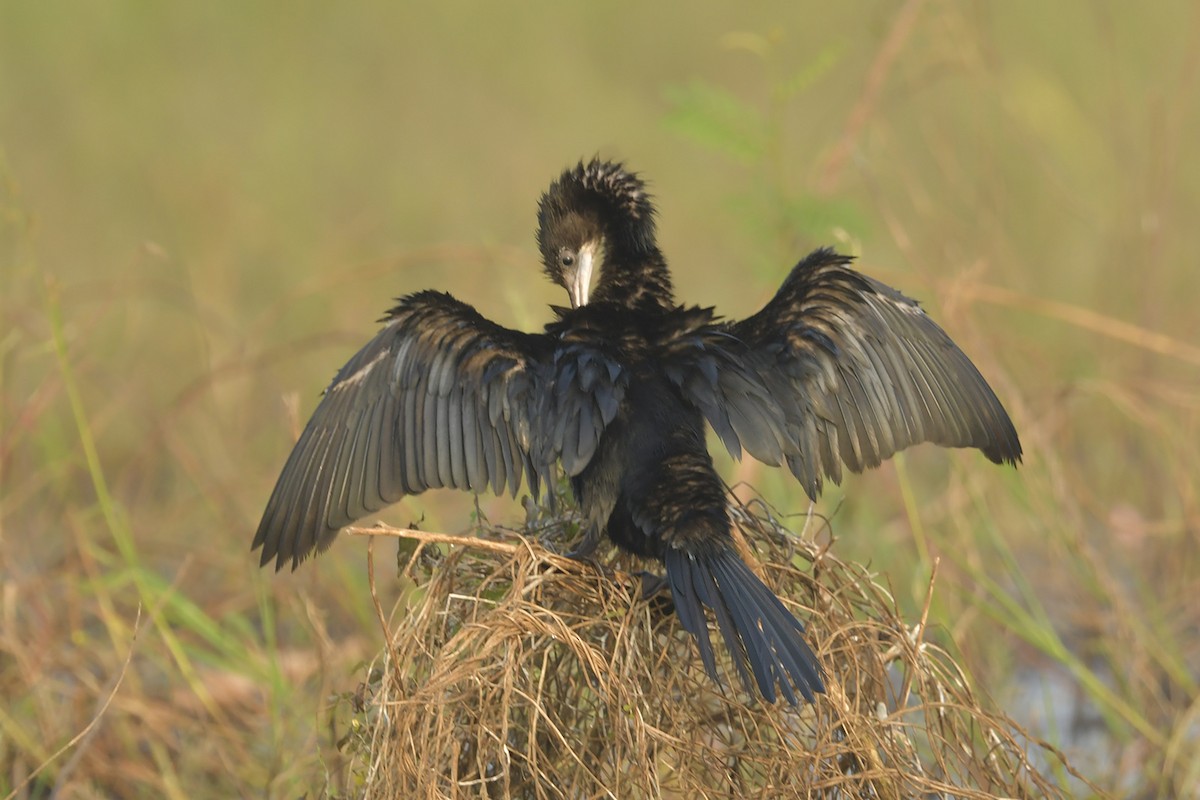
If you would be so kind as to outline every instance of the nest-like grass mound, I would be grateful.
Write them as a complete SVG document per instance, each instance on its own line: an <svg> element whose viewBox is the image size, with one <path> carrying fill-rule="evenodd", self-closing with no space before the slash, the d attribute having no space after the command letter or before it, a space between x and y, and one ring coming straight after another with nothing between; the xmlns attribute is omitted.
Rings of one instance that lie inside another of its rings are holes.
<svg viewBox="0 0 1200 800"><path fill-rule="evenodd" d="M1043 798L1068 796L1030 762L1032 744L1013 721L982 706L958 665L945 650L925 640L923 622L902 619L889 592L865 568L846 563L782 527L761 503L731 509L751 548L745 555L769 586L809 624L809 640L826 669L828 693L811 706L768 705L742 689L725 648L718 648L724 688L709 680L666 595L642 600L642 581L618 555L604 567L580 563L553 553L539 543L548 531L570 526L565 518L535 519L521 533L485 527L476 537L379 528L356 532L404 537L416 543L399 565L413 588L385 622L390 641L353 703L356 715L345 741L365 796L388 798L636 798L865 797ZM1059 761L1059 754L1046 748L1040 762Z"/></svg>

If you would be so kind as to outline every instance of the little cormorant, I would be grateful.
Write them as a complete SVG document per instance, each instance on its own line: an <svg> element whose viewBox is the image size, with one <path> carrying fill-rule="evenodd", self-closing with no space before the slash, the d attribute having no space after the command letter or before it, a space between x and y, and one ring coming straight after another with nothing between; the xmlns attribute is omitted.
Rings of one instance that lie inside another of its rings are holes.
<svg viewBox="0 0 1200 800"><path fill-rule="evenodd" d="M410 494L438 487L516 493L524 475L535 497L561 463L587 525L579 555L591 552L603 531L621 549L661 561L679 620L696 640L706 671L718 679L704 606L711 609L745 686L773 703L778 687L791 704L824 690L821 667L803 637L803 625L747 566L735 550L724 490L705 445L706 421L735 458L744 450L767 465L787 465L812 499L820 493L824 478L840 481L843 466L858 472L917 442L979 449L995 463L1020 461L1021 445L1005 409L972 363L912 299L850 268L851 259L824 248L800 260L765 307L741 321L721 320L712 309L677 304L666 262L656 243L654 208L643 181L620 164L594 160L564 171L539 201L537 240L546 274L571 297L541 333L524 333L495 324L448 294L426 290L403 297L384 319L385 325L335 376L285 464L252 543L279 569L327 548L342 528Z"/></svg>

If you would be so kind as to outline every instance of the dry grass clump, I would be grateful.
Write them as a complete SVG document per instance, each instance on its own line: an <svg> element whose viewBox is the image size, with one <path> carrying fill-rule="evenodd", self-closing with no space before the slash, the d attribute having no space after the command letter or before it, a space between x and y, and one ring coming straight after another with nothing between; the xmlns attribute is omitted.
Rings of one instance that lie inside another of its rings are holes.
<svg viewBox="0 0 1200 800"><path fill-rule="evenodd" d="M828 693L811 706L766 705L743 690L723 648L724 690L706 676L689 637L674 618L667 596L641 600L641 580L619 556L600 569L547 551L537 537L564 530L569 523L555 518L519 532L488 528L478 538L382 528L357 532L402 537L416 543L400 567L416 586L385 623L390 642L372 670L373 679L351 700L355 715L343 746L355 760L365 796L374 798L513 797L545 798L950 797L967 798L1068 796L1034 765L1052 762L1071 770L1048 745L1034 758L1028 738L1011 719L983 707L962 671L945 650L925 639L924 621L902 620L888 590L861 566L846 563L784 529L761 503L732 509L767 583L809 623L810 640L827 670Z"/></svg>

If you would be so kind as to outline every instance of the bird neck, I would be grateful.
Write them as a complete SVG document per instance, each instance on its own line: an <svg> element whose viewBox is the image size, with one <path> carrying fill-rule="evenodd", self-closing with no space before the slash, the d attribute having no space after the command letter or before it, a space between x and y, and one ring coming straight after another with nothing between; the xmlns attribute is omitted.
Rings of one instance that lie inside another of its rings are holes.
<svg viewBox="0 0 1200 800"><path fill-rule="evenodd" d="M632 257L614 253L608 254L601 266L600 277L590 302L609 302L628 308L646 308L661 309L674 307L673 287L668 267L661 253L655 247Z"/></svg>

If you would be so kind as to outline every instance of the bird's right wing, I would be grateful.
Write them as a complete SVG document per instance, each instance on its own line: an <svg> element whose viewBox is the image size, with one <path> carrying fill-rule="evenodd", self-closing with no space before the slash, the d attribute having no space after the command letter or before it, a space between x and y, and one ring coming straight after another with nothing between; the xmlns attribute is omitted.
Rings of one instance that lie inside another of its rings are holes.
<svg viewBox="0 0 1200 800"><path fill-rule="evenodd" d="M856 472L875 466L901 449L926 441L947 447L978 447L991 461L1015 463L1022 456L1018 436L1005 409L970 360L914 300L850 268L848 258L820 249L800 262L765 308L742 321L691 326L677 338L670 368L686 396L702 411L735 456L740 454L739 444L757 458L773 465L785 461L812 498L818 496L825 476L839 482L843 465Z"/></svg>
<svg viewBox="0 0 1200 800"><path fill-rule="evenodd" d="M343 527L408 495L441 486L483 491L490 485L498 495L507 486L515 495L525 473L534 492L561 448L533 442L546 423L534 420L536 399L541 391L548 359L546 336L510 330L485 319L471 307L444 293L428 291L407 296L387 315L385 327L336 374L289 457L264 512L252 546L262 548L262 565L276 558L277 570L290 560L294 567L315 551L324 550Z"/></svg>

